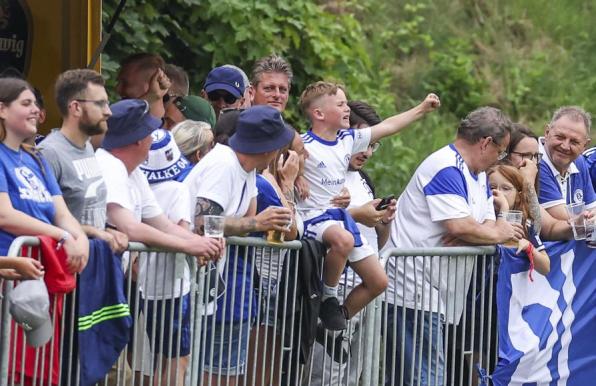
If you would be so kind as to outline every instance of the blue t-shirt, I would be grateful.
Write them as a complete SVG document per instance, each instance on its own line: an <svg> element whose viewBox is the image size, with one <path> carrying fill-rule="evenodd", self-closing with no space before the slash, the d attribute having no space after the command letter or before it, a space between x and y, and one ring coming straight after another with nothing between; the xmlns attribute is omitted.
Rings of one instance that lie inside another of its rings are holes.
<svg viewBox="0 0 596 386"><path fill-rule="evenodd" d="M252 283L253 279L252 264L253 248L249 247L231 247L229 257L226 285L226 292L224 296L219 299L216 316L216 320L220 322L234 320L234 321L247 320L256 316L257 309L255 296L251 291L256 283ZM283 206L273 186L261 175L256 175L256 184L258 192L257 199L257 213L261 212L270 206ZM264 237L264 232L257 232L249 235L256 237ZM254 304L250 307L251 300Z"/></svg>
<svg viewBox="0 0 596 386"><path fill-rule="evenodd" d="M557 179L558 172L545 155L542 159L539 165L540 171L540 191L538 197L540 204L547 208L562 204L562 205L584 201L586 208L591 208L594 204L596 200L596 196L586 161L582 156L578 157L571 165L568 172L570 174L567 178L566 182L567 189L566 196L563 198L563 193Z"/></svg>
<svg viewBox="0 0 596 386"><path fill-rule="evenodd" d="M51 168L42 157L41 161L43 166L43 173L37 160L31 155L23 150L15 151L0 142L0 157L1 161L0 176L0 192L8 193L12 205L15 209L51 225L55 217L55 208L52 196L62 195ZM10 245L17 236L0 229L0 255L6 255Z"/></svg>
<svg viewBox="0 0 596 386"><path fill-rule="evenodd" d="M258 193L257 198L257 213L262 212L270 206L283 206L283 205L274 187L261 175L257 175L256 182L257 189ZM252 234L252 236L259 237L263 237L265 233L261 232Z"/></svg>

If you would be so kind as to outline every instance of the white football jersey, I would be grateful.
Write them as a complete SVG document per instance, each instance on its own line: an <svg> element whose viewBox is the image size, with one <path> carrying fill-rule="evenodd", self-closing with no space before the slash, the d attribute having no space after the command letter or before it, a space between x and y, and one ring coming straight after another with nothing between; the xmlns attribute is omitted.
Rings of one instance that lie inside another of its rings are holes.
<svg viewBox="0 0 596 386"><path fill-rule="evenodd" d="M310 196L306 200L298 202L298 208L302 210L324 210L331 207L330 200L340 193L345 181L350 159L353 154L365 151L370 142L371 128L357 129L347 129L338 131L335 141L324 140L311 131L301 135L309 155L305 163L304 176L310 187Z"/></svg>

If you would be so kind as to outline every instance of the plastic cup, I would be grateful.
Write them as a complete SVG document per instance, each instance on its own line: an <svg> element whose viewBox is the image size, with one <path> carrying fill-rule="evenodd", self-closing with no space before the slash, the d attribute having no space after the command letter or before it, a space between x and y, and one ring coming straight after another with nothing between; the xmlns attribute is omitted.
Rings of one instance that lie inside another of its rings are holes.
<svg viewBox="0 0 596 386"><path fill-rule="evenodd" d="M510 210L505 214L505 218L507 222L514 224L522 224L522 220L523 216L522 212L517 210Z"/></svg>
<svg viewBox="0 0 596 386"><path fill-rule="evenodd" d="M570 204L566 205L567 213L568 213L574 236L574 240L586 240L586 222L583 213L585 210L585 206L584 202L577 202Z"/></svg>
<svg viewBox="0 0 596 386"><path fill-rule="evenodd" d="M591 220L586 220L586 238L587 246L591 248L596 248L596 224L594 219L589 219Z"/></svg>
<svg viewBox="0 0 596 386"><path fill-rule="evenodd" d="M210 215L204 215L204 234L206 237L219 238L223 238L224 234L224 226L225 218L224 216Z"/></svg>
<svg viewBox="0 0 596 386"><path fill-rule="evenodd" d="M522 222L522 213L521 211L513 210L509 210L505 215L505 220L510 223L515 224L521 224ZM511 239L504 243L503 242L503 246L508 247L517 247L517 243L518 242L513 239Z"/></svg>

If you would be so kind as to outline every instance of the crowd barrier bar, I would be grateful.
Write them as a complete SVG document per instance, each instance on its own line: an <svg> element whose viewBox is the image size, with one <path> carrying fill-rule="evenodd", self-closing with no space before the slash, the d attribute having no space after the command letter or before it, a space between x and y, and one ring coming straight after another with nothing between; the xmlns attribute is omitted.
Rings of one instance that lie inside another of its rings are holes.
<svg viewBox="0 0 596 386"><path fill-rule="evenodd" d="M129 257L138 254L137 265L133 265L134 258L129 258L124 267L127 273L127 279L124 287L135 322L133 326L133 338L125 348L110 379L107 377L99 384L110 385L134 384L144 380L152 384L168 384L168 381L160 383L161 379L154 381L154 377L165 376L173 384L180 384L182 375L171 366L172 362L168 361L162 369L162 360L154 361L155 351L166 350L172 354L172 346L178 347L175 357L180 353L181 334L172 337L172 325L175 311L180 315L182 311L182 300L169 315L169 320L166 320L166 304L149 300L149 296L143 296L143 289L149 293L152 280L155 287L166 290L164 286L168 272L162 274L163 267L159 265L176 252L148 247L139 243L130 243L127 252ZM199 385L203 380L203 365L200 353L206 347L203 331L206 324L205 310L208 306L207 293L203 290L208 283L208 267L197 268L195 259L190 256L184 256L190 273L191 333L190 363L187 369L184 384ZM11 320L5 296L9 294L13 287L13 282L6 280L3 286L0 312L2 331L0 338L0 385L15 384L15 373L24 373L24 364L16 370L13 357L11 369L9 365L11 353L11 335L16 338L16 328L13 335ZM67 372L59 371L58 384L78 384L80 373L78 359L71 356L64 357L65 343L61 340L72 339L77 327L64 332L65 321L70 320L70 326L76 326L78 320L72 306L72 314L63 313L59 358L50 358L50 370L54 361L59 362L58 367L63 368L62 358L66 361ZM284 251L299 258L300 242L287 242L280 245L267 244L263 239L240 237L231 237L226 239L227 245L226 254L229 263L230 248L252 247L251 266L255 268L255 250ZM38 238L25 236L15 239L9 251L9 256L23 256L23 247L30 247L26 256L31 256L31 247L39 245ZM35 367L37 370L40 359L43 373L46 346L35 350ZM139 321L140 310L147 310L147 305L153 301L154 311L150 320ZM290 332L290 342L299 331L294 331L293 318L290 326L285 326L285 319L280 326L274 325L275 329L280 328L282 337L286 329ZM154 325L159 321L165 332L152 328L148 337L146 324L150 322ZM256 361L252 366L252 381L244 384L256 384ZM287 303L282 299L277 299L275 305L266 304L267 311L274 305L276 314L279 303ZM175 277L171 277L171 292L176 290ZM139 271L144 269L144 282L138 279ZM262 308L260 294L254 307ZM234 302L243 302L245 299L232 299L232 307ZM179 291L183 291L183 283L179 282ZM282 348L291 353L292 346ZM275 335L265 339L273 340L278 339ZM262 369L271 364L262 362ZM45 374L35 372L34 378ZM147 350L152 357L147 361ZM249 294L252 298L252 280ZM292 274L296 282L297 271ZM157 284L158 275L163 282ZM291 311L296 307L292 301ZM285 294L289 291L286 282ZM23 352L22 363L26 360ZM245 251L244 259L249 255ZM226 272L230 269L226 263ZM170 379L170 374L174 374L174 378ZM54 343L51 339L49 348ZM276 366L281 368L281 361ZM254 306L251 301L249 308ZM76 296L76 289L72 296Z"/></svg>
<svg viewBox="0 0 596 386"><path fill-rule="evenodd" d="M286 286L281 290L270 283L271 276L279 276L285 268L285 276L298 280L297 272L273 261L282 254L287 258L300 259L300 242L290 242L277 246L255 238L231 237L226 239L226 263L223 272L227 286L230 279L235 284L243 272L238 272L239 260L254 273L251 277L245 277L240 288L226 287L226 291L235 290L219 311L224 314L240 305L248 304L247 309L242 308L238 328L248 328L251 342L245 342L248 358L241 384L250 386L314 384L314 378L322 385L338 384L371 386L385 384L387 377L396 374L396 350L389 356L391 363L387 363L386 356L389 312L384 303L390 299L388 294L382 295L362 311L359 322L350 323L342 339L349 342L347 354L341 351L336 362L336 347L328 347L339 335L327 333L322 344L323 356L310 361L307 366L301 366L294 344L304 332L294 322L303 315L296 313L295 299L282 299L273 293L286 294L295 290ZM174 314L165 312L165 302L155 303L154 309L161 307L161 312L154 312L147 322L160 322L162 331L153 328L147 337L147 327L138 320L141 310L146 310L150 302L147 283L162 278L161 289L167 280L159 265L174 253L132 242L127 250L129 255L139 254L137 262L144 267L145 284L138 281L139 268L134 266L132 258L128 259L125 291L135 319L133 339L125 348L112 379L104 378L103 385L125 385L144 380L152 384L169 384L154 377L166 377L171 384L216 385L228 384L233 380L231 375L218 375L205 367L205 350L210 346L210 364L216 359L223 360L223 352L214 353L215 342L224 348L224 338L232 338L231 332L225 331L226 323L209 316L209 292L218 291L210 285L212 266L198 268L194 257L182 256L188 265L190 281L191 352L185 377L172 367L172 361L154 361L154 350L172 352L172 346L180 347L181 335L168 336L162 332L164 327L170 335ZM404 267L404 276L424 273L437 283L447 279L449 289L454 295L485 294L463 310L459 324L440 322L445 332L443 353L416 347L416 357L428 360L443 354L445 361L443 373L444 384L474 384L473 371L462 371L465 362L470 369L474 358L484 367L490 368L496 348L490 337L495 263L490 257L494 252L494 247L457 247L453 248L396 249L385 252L382 259L392 261L394 268L410 259L414 267L418 264L423 271L409 271ZM11 332L11 321L7 302L4 295L0 300L2 325L0 360L0 386L14 383L14 365L9 369ZM23 246L33 247L39 244L36 237L19 237L11 246L8 256L20 256ZM420 309L422 303L414 306L414 336L420 336L428 320ZM77 358L69 358L69 368L61 382L77 384L79 375ZM414 294L432 304L434 294L428 286L415 287ZM471 274L469 286L448 279L463 268ZM356 283L356 274L343 273L343 298ZM445 304L439 306L439 313L454 314L455 303L443 298ZM207 327L213 332L220 328L219 342L207 339ZM228 339L227 362L240 359L232 357L230 350L242 342L233 343ZM386 384L404 384L404 365L402 361L398 367L401 377L398 383L391 380ZM421 377L421 369L411 368L410 381ZM36 362L45 360L45 348L36 350ZM9 294L14 283L5 280L3 295ZM399 354L405 354L404 342L397 342L394 333L393 346L401 345ZM61 342L59 358L49 357L50 362L62 360L64 344ZM70 317L72 327L76 320L74 313L62 317ZM398 277L394 275L393 286L398 289ZM176 289L175 280L170 280L172 292ZM350 345L358 347L357 353L349 350ZM286 313L292 315L289 319L279 318ZM175 308L182 313L182 301ZM401 286L401 295L405 297L405 287ZM456 348L463 352L456 358ZM179 290L183 292L183 283L179 282ZM133 271L137 277L136 285L133 279ZM433 325L428 324L431 337ZM239 288L240 298L234 296ZM489 275L478 275L489 270ZM435 371L435 382L440 377ZM428 368L426 376L432 375ZM480 317L476 318L477 307Z"/></svg>
<svg viewBox="0 0 596 386"><path fill-rule="evenodd" d="M452 247L393 249L385 251L381 256L388 259L387 270L394 296L388 291L376 299L376 326L382 325L382 334L376 334L373 326L368 325L367 337L380 342L375 346L383 349L374 351L370 360L371 366L365 368L363 386L378 385L426 384L431 385L473 385L478 383L475 365L491 370L497 357L495 318L494 311L494 289L497 265L494 246L474 247ZM410 313L414 338L422 339L425 327L436 346L440 340L444 350L432 349L432 343L423 349L423 345L415 343L407 354L403 339L399 343L396 337L398 327L403 338L405 331L406 309ZM420 365L416 365L416 361L437 362L442 355L444 362L442 373L428 366L426 374L422 374ZM441 315L437 328L441 327L445 333L442 337L436 332L433 336L433 325L428 311L435 304L435 314ZM393 313L389 314L389 302L401 305L412 297L416 300L413 308L393 306ZM424 281L427 285L410 287L406 292L407 278ZM392 330L387 321L391 315L395 321L398 312L402 315L402 324L393 323ZM404 369L404 355L411 354L414 358L409 369ZM394 347L393 352L387 355L388 344ZM459 300L462 310L459 319L457 305ZM390 274L399 268L399 274ZM387 333L393 333L391 341Z"/></svg>

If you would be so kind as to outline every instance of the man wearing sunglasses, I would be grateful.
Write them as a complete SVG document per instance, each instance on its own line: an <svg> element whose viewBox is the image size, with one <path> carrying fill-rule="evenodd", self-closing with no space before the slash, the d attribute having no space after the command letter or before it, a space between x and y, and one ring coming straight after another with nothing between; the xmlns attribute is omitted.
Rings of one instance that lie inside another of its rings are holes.
<svg viewBox="0 0 596 386"><path fill-rule="evenodd" d="M244 102L244 94L245 88L243 76L236 68L228 66L217 67L210 71L206 78L203 90L201 92L201 96L210 102L215 112L216 117L219 118L220 113L223 109L234 108L240 108Z"/></svg>

